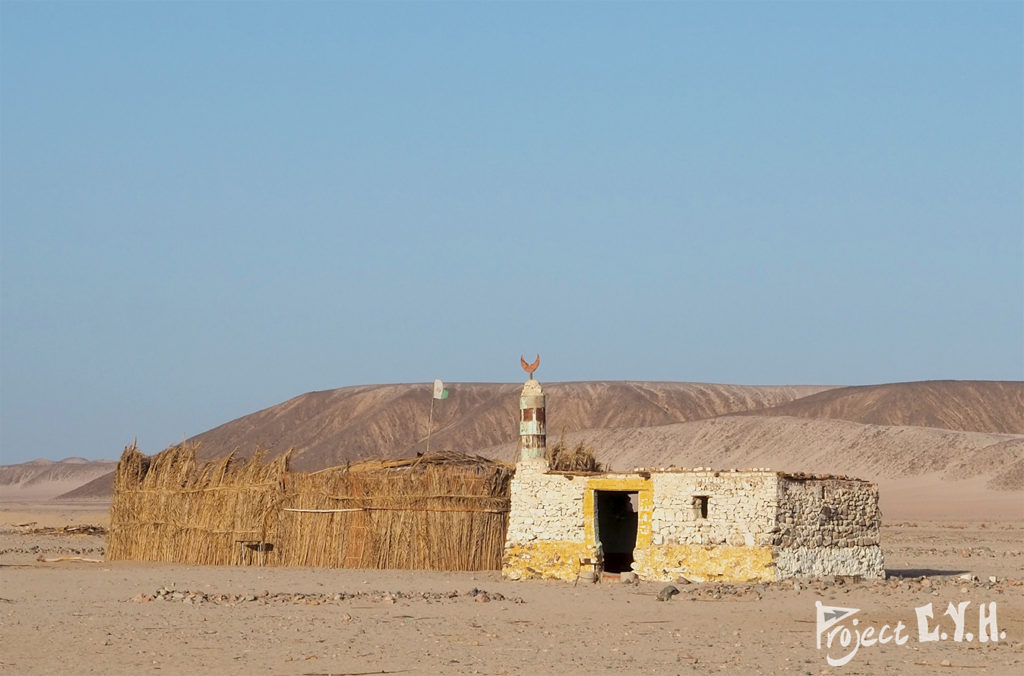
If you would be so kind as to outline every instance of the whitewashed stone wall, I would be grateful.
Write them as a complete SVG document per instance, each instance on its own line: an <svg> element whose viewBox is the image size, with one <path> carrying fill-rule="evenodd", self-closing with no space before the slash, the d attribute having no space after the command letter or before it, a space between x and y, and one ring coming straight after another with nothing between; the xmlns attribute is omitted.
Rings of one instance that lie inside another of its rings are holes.
<svg viewBox="0 0 1024 676"><path fill-rule="evenodd" d="M653 502L652 529L652 544L763 546L772 544L778 498L777 485L777 474L773 472L691 471L675 473L652 473ZM697 496L708 496L707 518L702 519L693 499Z"/></svg>
<svg viewBox="0 0 1024 676"><path fill-rule="evenodd" d="M865 577L884 577L884 561L879 543L880 517L877 486L863 481L830 479L794 479L768 471L688 471L650 473L652 495L651 544L747 547L770 547L775 564L775 579L828 575L859 575ZM585 543L584 501L588 477L546 473L546 463L539 459L521 461L511 485L511 501L506 546L546 542ZM707 518L702 518L693 500L698 496L708 496ZM610 478L628 478L640 475L605 475Z"/></svg>
<svg viewBox="0 0 1024 676"><path fill-rule="evenodd" d="M507 545L526 544L538 540L545 541L584 542L584 517L583 502L587 479L559 474L545 474L546 462L532 463L523 461L518 464L516 474L511 484L509 523L506 540Z"/></svg>
<svg viewBox="0 0 1024 676"><path fill-rule="evenodd" d="M866 577L884 577L884 562L879 542L881 515L878 505L878 491L876 485L856 480L821 479L795 479L780 476L778 524L774 539L778 577L833 575L860 575Z"/></svg>
<svg viewBox="0 0 1024 676"><path fill-rule="evenodd" d="M794 577L817 577L829 575L850 576L859 576L865 578L884 578L884 561L881 548L877 546L844 548L834 547L802 547L785 549L779 548L775 549L776 579L782 579Z"/></svg>

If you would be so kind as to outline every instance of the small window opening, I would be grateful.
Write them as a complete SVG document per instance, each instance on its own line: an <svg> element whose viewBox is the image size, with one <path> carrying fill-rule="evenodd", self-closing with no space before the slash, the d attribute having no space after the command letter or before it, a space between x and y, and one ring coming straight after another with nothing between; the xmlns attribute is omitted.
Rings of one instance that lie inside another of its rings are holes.
<svg viewBox="0 0 1024 676"><path fill-rule="evenodd" d="M693 496L693 507L695 518L702 519L708 519L708 514L709 496Z"/></svg>

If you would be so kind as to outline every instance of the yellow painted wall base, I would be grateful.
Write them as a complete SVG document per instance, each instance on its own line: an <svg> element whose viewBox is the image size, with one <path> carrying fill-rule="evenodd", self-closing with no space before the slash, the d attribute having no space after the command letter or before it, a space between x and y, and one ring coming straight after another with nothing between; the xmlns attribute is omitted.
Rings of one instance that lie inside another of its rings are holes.
<svg viewBox="0 0 1024 676"><path fill-rule="evenodd" d="M581 572L581 559L593 559L595 555L594 549L582 542L548 541L538 541L530 544L506 546L501 574L510 579L541 578L575 581ZM593 570L585 565L584 570Z"/></svg>
<svg viewBox="0 0 1024 676"><path fill-rule="evenodd" d="M670 581L681 575L692 581L719 581L726 582L771 581L775 580L775 571L772 547L748 547L685 545L672 544L637 548L634 553L635 563L634 567L640 579Z"/></svg>
<svg viewBox="0 0 1024 676"><path fill-rule="evenodd" d="M661 545L635 550L635 571L640 579L655 581L672 581L681 575L692 581L702 582L709 581L732 582L769 581L775 580L775 567L772 547L746 547L686 545ZM510 546L506 548L502 571L505 577L511 579L558 579L575 582L581 571L581 560L595 558L594 549L581 542L539 541L531 544ZM583 565L582 570L593 570L589 566Z"/></svg>

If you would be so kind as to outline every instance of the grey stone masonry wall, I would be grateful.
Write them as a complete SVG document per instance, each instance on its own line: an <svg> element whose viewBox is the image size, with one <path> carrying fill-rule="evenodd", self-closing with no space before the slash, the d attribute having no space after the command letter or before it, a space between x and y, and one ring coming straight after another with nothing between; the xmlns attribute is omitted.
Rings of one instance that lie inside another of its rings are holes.
<svg viewBox="0 0 1024 676"><path fill-rule="evenodd" d="M856 480L819 478L802 479L780 476L777 530L773 539L776 550L777 577L833 575L857 575L865 577L884 577L884 563L879 541L881 521L877 488L874 484Z"/></svg>
<svg viewBox="0 0 1024 676"><path fill-rule="evenodd" d="M653 500L652 545L673 544L755 546L771 545L778 498L776 472L758 471L747 472L709 471L668 472L652 474ZM707 498L707 517L700 516L700 497Z"/></svg>
<svg viewBox="0 0 1024 676"><path fill-rule="evenodd" d="M792 479L782 476L779 482L778 517L778 532L773 544L786 548L808 546L852 547L878 545L882 515L878 507L878 491L875 485L864 481L837 479Z"/></svg>

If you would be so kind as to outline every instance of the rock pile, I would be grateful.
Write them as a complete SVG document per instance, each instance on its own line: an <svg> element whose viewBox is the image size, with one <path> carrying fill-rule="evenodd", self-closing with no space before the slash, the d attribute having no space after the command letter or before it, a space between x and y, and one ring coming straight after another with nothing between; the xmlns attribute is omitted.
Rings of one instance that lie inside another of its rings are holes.
<svg viewBox="0 0 1024 676"><path fill-rule="evenodd" d="M510 598L496 592L489 592L475 588L467 592L455 590L443 592L362 591L358 592L298 593L277 592L247 593L216 593L161 587L151 594L139 594L127 600L136 603L163 602L175 602L190 605L208 604L232 606L247 603L256 603L264 605L324 605L357 599L388 604L393 604L400 600L404 601L433 603L471 600L477 602L510 602L518 604L526 603L521 597Z"/></svg>
<svg viewBox="0 0 1024 676"><path fill-rule="evenodd" d="M1021 592L1012 590L1024 588L1024 579L1002 578L995 576L979 577L971 572L960 575L941 575L908 577L892 576L886 579L865 579L843 576L825 576L820 578L744 584L718 583L691 583L684 579L676 580L681 599L695 601L756 601L768 597L804 592L810 595L833 594L844 594L859 590L881 595L888 595L896 591L909 592L916 594L926 593L936 596L949 596L952 591L963 594L976 590L992 591L997 594Z"/></svg>
<svg viewBox="0 0 1024 676"><path fill-rule="evenodd" d="M45 546L33 545L28 547L13 547L0 549L0 556L8 554L40 554L44 553L71 556L71 555L101 557L105 555L105 547L82 547L58 546Z"/></svg>

